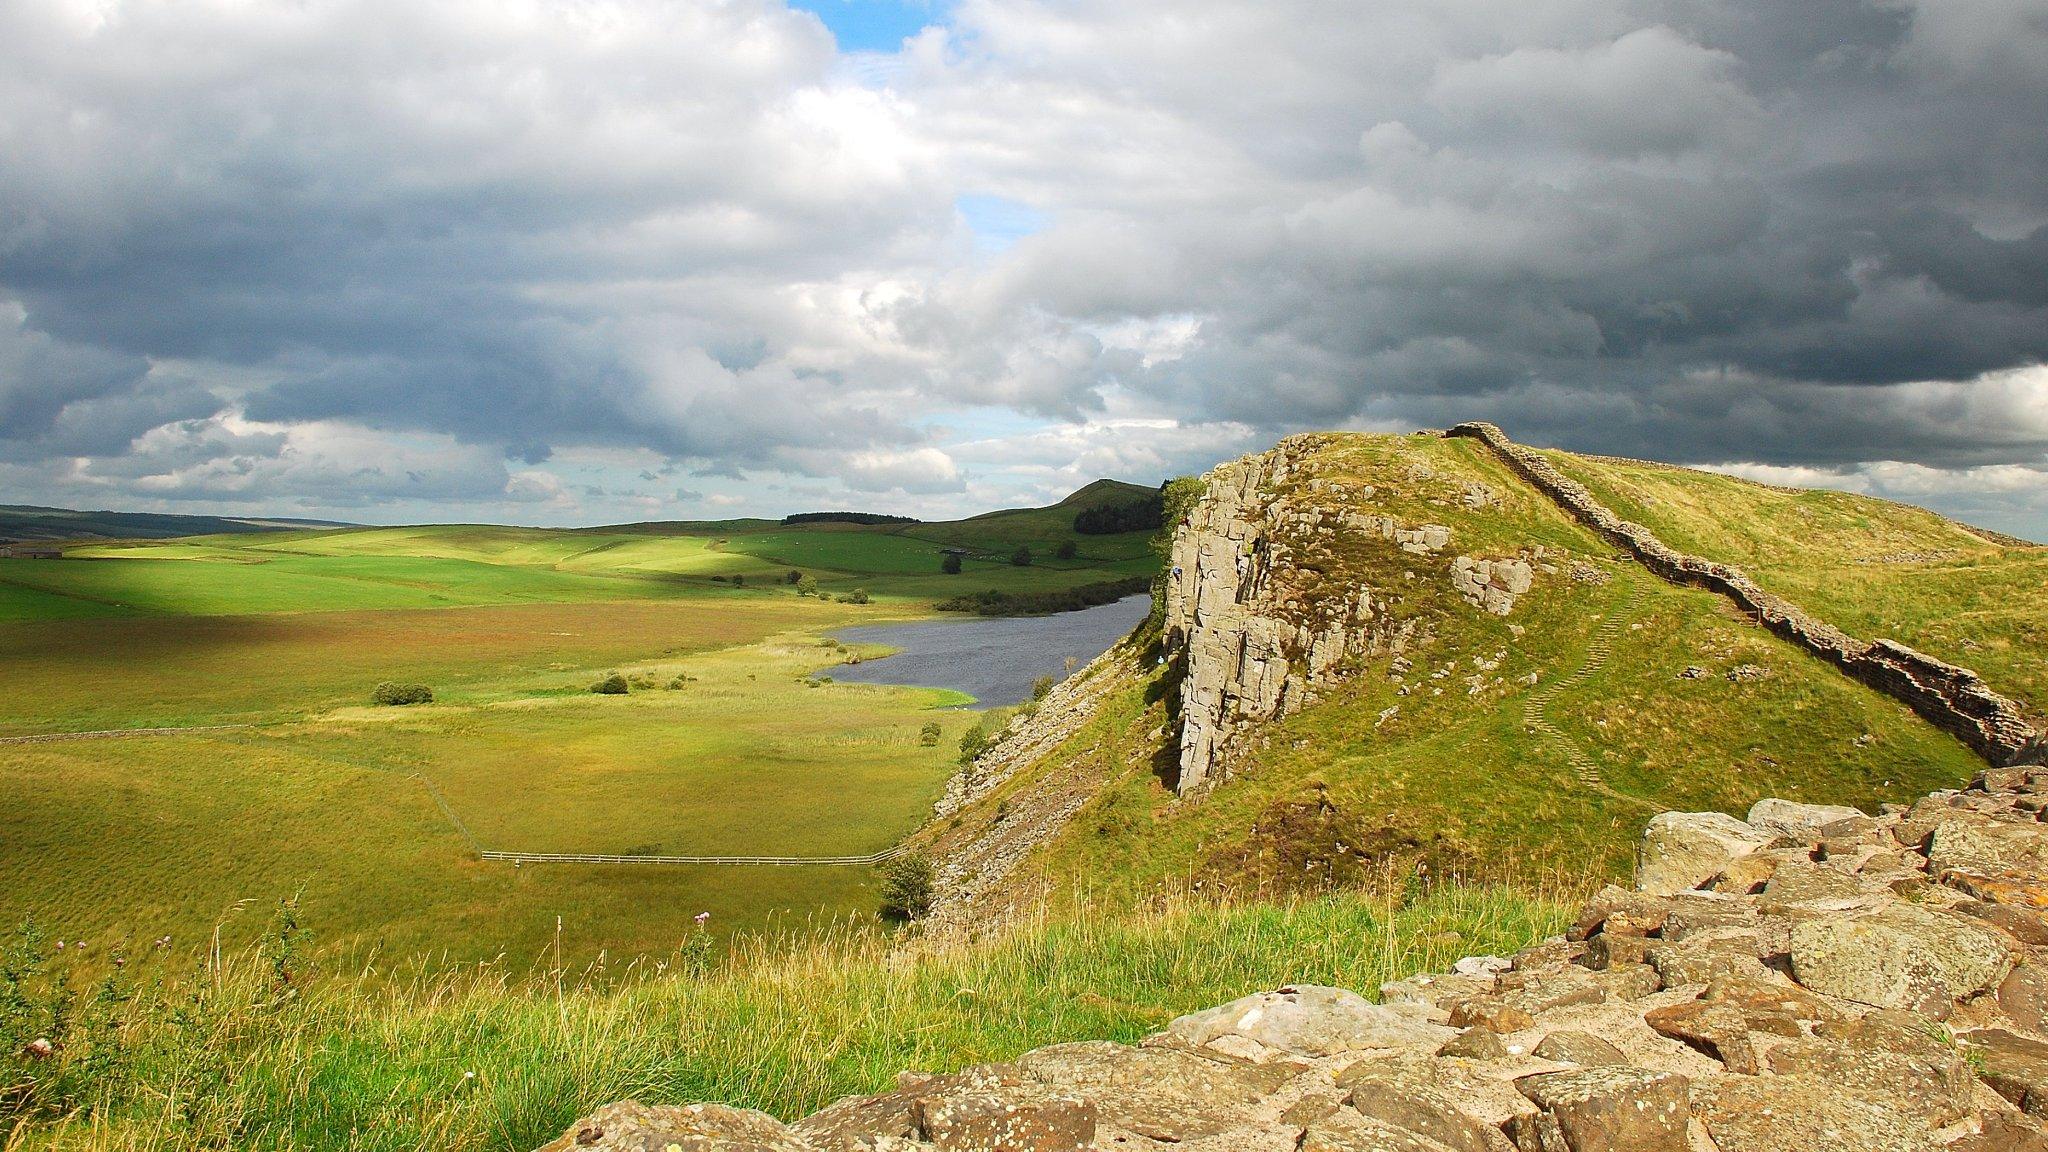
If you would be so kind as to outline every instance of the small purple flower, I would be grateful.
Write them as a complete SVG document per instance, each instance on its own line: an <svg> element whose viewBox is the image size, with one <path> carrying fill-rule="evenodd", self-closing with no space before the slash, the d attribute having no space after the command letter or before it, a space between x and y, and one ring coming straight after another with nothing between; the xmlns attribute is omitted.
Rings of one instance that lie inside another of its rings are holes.
<svg viewBox="0 0 2048 1152"><path fill-rule="evenodd" d="M709 911L704 911L697 914L694 918L695 921L700 927L709 921L710 915Z"/></svg>

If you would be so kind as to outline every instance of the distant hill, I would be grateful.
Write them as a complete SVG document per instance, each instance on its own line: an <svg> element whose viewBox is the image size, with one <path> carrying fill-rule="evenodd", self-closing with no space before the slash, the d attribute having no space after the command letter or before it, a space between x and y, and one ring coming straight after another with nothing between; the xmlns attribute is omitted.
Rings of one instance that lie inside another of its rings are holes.
<svg viewBox="0 0 2048 1152"><path fill-rule="evenodd" d="M244 517L76 510L24 505L0 505L0 542L91 539L158 539L186 536L259 532L349 526L343 522L279 517Z"/></svg>

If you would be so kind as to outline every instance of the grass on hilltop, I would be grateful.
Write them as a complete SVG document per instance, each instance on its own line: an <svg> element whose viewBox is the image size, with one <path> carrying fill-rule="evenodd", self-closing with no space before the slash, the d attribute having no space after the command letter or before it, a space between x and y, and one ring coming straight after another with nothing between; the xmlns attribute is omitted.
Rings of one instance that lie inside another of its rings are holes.
<svg viewBox="0 0 2048 1152"><path fill-rule="evenodd" d="M79 1043L63 1061L34 1066L40 1108L18 1112L8 1149L414 1149L529 1149L551 1139L596 1106L627 1097L658 1104L705 1100L757 1107L791 1120L843 1095L888 1090L905 1067L944 1072L1072 1039L1134 1041L1180 1014L1293 981L1323 983L1363 990L1476 953L1507 954L1563 926L1565 906L1537 893L1450 887L1406 897L1351 893L1317 900L1231 907L1173 899L1136 912L1078 912L1018 925L991 940L894 950L886 933L850 926L804 940L752 940L722 964L695 947L593 984L557 975L513 979L500 967L423 976L308 979L278 948L233 957L224 970L181 975L138 963L123 978L141 994L113 1010L121 1023L102 1044Z"/></svg>
<svg viewBox="0 0 2048 1152"><path fill-rule="evenodd" d="M1978 532L1921 508L1842 492L1785 489L1686 468L1550 452L1548 458L1622 517L1641 523L1679 550L1742 567L1763 586L1850 633L1868 639L1886 636L1981 673L1994 689L2020 700L2037 718L2048 712L2048 579L2048 547L2018 546L2008 538Z"/></svg>
<svg viewBox="0 0 2048 1152"><path fill-rule="evenodd" d="M1888 698L1750 624L1713 593L1674 587L1623 560L1469 441L1332 435L1289 480L1320 500L1343 486L1363 510L1452 527L1452 548L1427 558L1339 533L1290 556L1295 583L1326 582L1333 596L1365 584L1380 610L1417 623L1426 637L1406 653L1415 665L1403 675L1380 655L1297 714L1266 725L1236 763L1237 775L1190 803L1174 797L1171 707L1179 686L1146 655L1144 682L1112 696L1098 716L1042 761L935 833L942 841L972 834L1016 807L1021 793L1057 778L1102 781L1101 788L1032 863L1036 884L1057 893L1087 888L1136 900L1158 887L1191 884L1258 897L1346 884L1387 856L1470 877L1626 876L1643 820L1658 809L1743 811L1764 795L1866 807L1962 783L1982 763L1963 746ZM1506 619L1464 605L1448 587L1451 554L1503 555L1541 544L1551 565ZM1642 596L1603 668L1553 700L1546 715L1594 760L1619 798L1589 788L1574 775L1563 747L1526 726L1523 706L1533 692L1578 670L1601 622ZM1606 584L1577 582L1566 574L1573 560L1606 573ZM1482 508L1464 504L1474 486L1485 486Z"/></svg>

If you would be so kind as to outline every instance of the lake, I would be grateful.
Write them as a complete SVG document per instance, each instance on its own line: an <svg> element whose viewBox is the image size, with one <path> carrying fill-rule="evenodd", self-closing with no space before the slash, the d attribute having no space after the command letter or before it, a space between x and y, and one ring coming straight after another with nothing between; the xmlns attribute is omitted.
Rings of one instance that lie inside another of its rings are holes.
<svg viewBox="0 0 2048 1152"><path fill-rule="evenodd" d="M881 644L900 650L892 656L832 668L827 674L839 681L948 688L974 696L981 707L1012 706L1029 698L1033 681L1042 676L1064 679L1070 658L1076 671L1130 632L1149 612L1151 597L1141 594L1089 609L1037 617L977 617L855 627L836 633L846 643Z"/></svg>

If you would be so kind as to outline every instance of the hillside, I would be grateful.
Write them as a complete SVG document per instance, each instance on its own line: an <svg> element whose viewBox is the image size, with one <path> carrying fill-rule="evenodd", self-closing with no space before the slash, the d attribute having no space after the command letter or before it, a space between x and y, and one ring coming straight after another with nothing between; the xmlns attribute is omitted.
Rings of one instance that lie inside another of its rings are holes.
<svg viewBox="0 0 2048 1152"><path fill-rule="evenodd" d="M1722 593L1663 578L1576 517L1471 437L1334 435L1296 436L1270 452L1223 465L1205 477L1206 496L1176 534L1163 623L1060 689L957 785L930 840L954 888L947 919L966 925L1045 896L1131 899L1178 885L1254 896L1320 890L1416 872L1508 879L1623 876L1641 820L1662 809L1742 811L1762 795L1867 806L1962 782L1985 761L1957 734L1969 725L1930 723L1943 701L1915 703L1762 626ZM2038 571L2039 550L1977 534L1917 509L1837 516L1809 554L1793 535L1737 553L1744 509L1786 503L1838 507L1832 497L1796 497L1727 477L1673 470L1695 492L1685 547L1777 563L1758 574L1796 594L1828 586L1809 606L1856 626L1907 621L1890 607L1927 567L1907 555L1951 553L1936 577L1953 601L1978 605L1975 657L2001 636L2012 659L1983 661L1995 687L2029 691L2024 640L2048 623L2048 597L2010 594ZM1625 466L1545 453L1574 476ZM1844 569L1885 573L1867 601ZM1949 671L1942 690L1977 692L1966 672ZM1862 642L1814 625L1855 653ZM1930 635L1954 624L1924 612ZM2011 700L2007 720L2037 715Z"/></svg>
<svg viewBox="0 0 2048 1152"><path fill-rule="evenodd" d="M22 505L0 505L0 543L23 541L62 541L100 539L160 539L187 536L261 532L324 527L343 527L342 522L288 518L245 518L198 515L74 510Z"/></svg>

